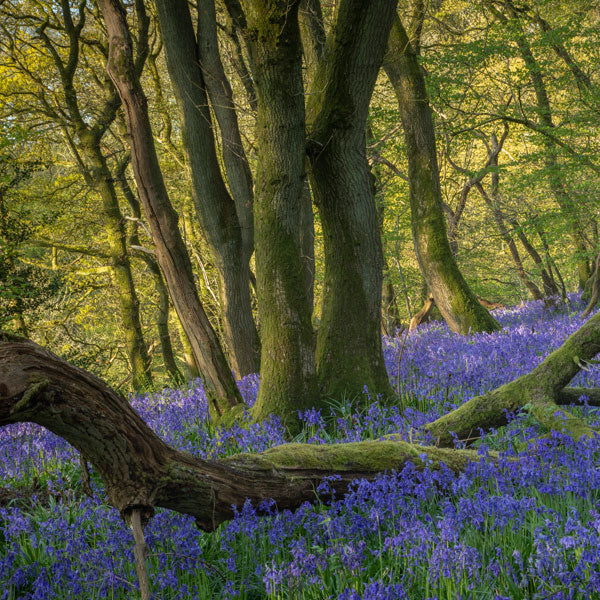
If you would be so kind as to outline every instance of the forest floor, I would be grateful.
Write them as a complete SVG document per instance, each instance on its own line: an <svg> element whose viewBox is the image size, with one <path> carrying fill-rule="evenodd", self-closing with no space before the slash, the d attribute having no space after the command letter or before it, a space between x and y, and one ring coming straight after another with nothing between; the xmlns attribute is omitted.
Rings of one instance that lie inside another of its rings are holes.
<svg viewBox="0 0 600 600"><path fill-rule="evenodd" d="M223 598L268 599L525 599L550 600L600 597L600 438L575 442L555 432L549 434L527 413L512 417L509 425L487 435L479 445L481 459L458 476L446 470L418 472L409 465L400 472L385 473L372 482L358 481L344 498L329 498L327 481L316 491L323 499L292 513L264 505L271 515L259 518L250 504L240 508L237 517L209 534L198 531L192 518L160 509L146 528L151 586L157 599ZM101 480L92 473L93 499L82 494L80 458L66 442L34 424L18 424L0 428L0 599L133 598L136 594L132 534L115 509L104 503ZM493 313L504 328L497 333L458 336L439 323L427 324L405 337L384 340L389 375L400 394L399 406L381 406L374 397L333 404L327 414L310 411L303 415L304 429L295 440L317 444L375 439L395 432L412 441L424 439L419 427L472 398L528 372L581 325L582 307L575 296L570 307L550 311L537 302ZM241 452L258 452L285 442L284 430L276 420L219 430L210 425L200 384L180 390L168 390L131 399L134 406L148 423L168 444L201 457L220 457ZM590 364L573 382L573 386L600 387L600 367ZM585 398L575 412L595 427L600 425L600 410L585 406ZM239 384L250 406L258 388L258 376L249 376ZM501 452L497 464L485 459L488 448Z"/></svg>

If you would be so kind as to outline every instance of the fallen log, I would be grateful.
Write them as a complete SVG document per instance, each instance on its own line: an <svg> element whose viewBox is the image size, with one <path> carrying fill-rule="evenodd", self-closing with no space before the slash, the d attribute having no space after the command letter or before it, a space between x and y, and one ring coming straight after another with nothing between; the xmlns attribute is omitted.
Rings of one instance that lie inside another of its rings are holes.
<svg viewBox="0 0 600 600"><path fill-rule="evenodd" d="M416 446L403 441L369 441L331 445L288 444L270 449L260 454L240 454L218 460L203 460L169 447L144 422L125 399L92 374L70 364L29 340L0 334L0 425L26 421L38 423L67 440L96 468L103 480L109 502L128 520L133 510L142 510L147 520L157 506L194 516L199 526L209 531L233 516L233 506L241 506L247 498L257 505L266 498L272 498L280 509L294 509L304 502L316 500L315 490L324 477L339 476L333 487L342 494L356 478L373 478L381 471L400 469L410 461L420 469L426 465L436 469L443 463L457 473L478 457L475 451Z"/></svg>

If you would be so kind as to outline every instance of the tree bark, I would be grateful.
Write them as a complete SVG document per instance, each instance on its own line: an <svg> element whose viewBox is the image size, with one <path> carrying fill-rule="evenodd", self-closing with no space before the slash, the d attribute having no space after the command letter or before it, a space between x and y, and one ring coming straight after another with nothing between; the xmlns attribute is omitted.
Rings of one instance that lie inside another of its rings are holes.
<svg viewBox="0 0 600 600"><path fill-rule="evenodd" d="M303 271L301 218L305 172L305 125L300 36L297 14L299 1L278 0L267 5L260 0L247 0L244 4L248 18L245 34L253 54L255 86L258 103L257 141L258 153L255 192L255 252L258 305L261 328L261 385L252 413L257 420L274 413L292 426L298 411L320 404L315 383L314 340L311 322L312 307L307 296Z"/></svg>
<svg viewBox="0 0 600 600"><path fill-rule="evenodd" d="M213 0L204 0L198 7L198 39L196 39L188 4L185 0L157 0L156 4L166 53L168 71L183 115L183 139L192 182L192 195L204 236L210 248L220 281L219 287L224 331L234 372L238 378L259 371L259 339L252 312L249 282L249 261L253 251L252 180L239 132L230 88L222 67L218 50ZM219 166L208 103L207 88L221 133L223 156L232 195L228 191Z"/></svg>
<svg viewBox="0 0 600 600"><path fill-rule="evenodd" d="M64 361L30 341L0 333L0 426L23 421L38 423L68 441L96 468L103 480L109 502L127 519L135 509L150 517L157 506L194 516L201 528L211 532L223 521L232 518L236 506L242 506L248 497L256 507L265 498L273 498L279 510L298 508L304 501L316 501L315 489L323 478L333 474L341 477L331 485L342 494L353 479L360 478L373 479L381 470L399 470L410 461L419 468L437 468L443 463L456 472L464 470L470 461L480 459L475 451L459 451L412 445L402 441L374 441L318 446L303 444L288 444L270 449L260 454L240 454L219 460L202 460L169 447L143 422L124 397L116 393L97 377Z"/></svg>
<svg viewBox="0 0 600 600"><path fill-rule="evenodd" d="M418 261L423 275L441 313L451 329L461 333L498 330L499 326L493 317L478 302L459 270L449 245L443 212L432 115L428 101L424 78L418 60L400 20L396 14L390 37L388 51L384 64L384 68L397 96L406 142L409 167L409 179L413 237Z"/></svg>
<svg viewBox="0 0 600 600"><path fill-rule="evenodd" d="M158 296L158 307L156 320L164 366L169 378L174 385L180 385L184 380L183 376L177 366L173 350L169 328L169 315L170 303L169 294L155 257L147 253L143 252L138 255L145 264L153 277L155 290ZM138 224L142 216L140 203L127 178L125 171L128 161L123 161L116 173L117 182L131 210L132 216L135 220L131 225L131 231L129 237L129 246L142 246L138 234Z"/></svg>
<svg viewBox="0 0 600 600"><path fill-rule="evenodd" d="M369 2L362 0L346 0L339 4L337 16L312 85L308 102L308 135L307 150L311 166L311 185L322 222L325 265L322 316L317 338L316 355L318 377L322 393L328 397L360 396L366 386L373 395L393 396L384 363L381 342L381 316L383 259L371 175L366 155L366 122L370 100L385 50L387 35L396 6L396 0Z"/></svg>
<svg viewBox="0 0 600 600"><path fill-rule="evenodd" d="M220 417L232 407L238 404L242 404L242 400L216 335L210 324L198 297L190 261L178 227L178 218L171 204L160 170L147 110L147 103L134 66L130 33L127 25L126 14L120 0L100 0L100 4L109 37L109 52L107 69L120 95L125 112L132 148L132 165L140 197L155 243L157 259L163 273L177 313L193 349L195 360L200 368L211 413L216 417Z"/></svg>
<svg viewBox="0 0 600 600"><path fill-rule="evenodd" d="M28 421L38 423L68 441L97 469L104 482L108 500L127 519L135 509L150 517L157 506L194 516L199 526L208 531L233 516L234 507L242 505L248 497L256 507L265 497L274 499L279 510L296 508L306 501L316 501L315 488L324 477L339 475L331 484L339 494L345 492L350 482L357 478L374 478L381 470L399 470L410 461L418 468L437 468L443 463L456 473L464 470L470 462L481 458L476 451L413 445L391 435L385 440L328 445L286 444L258 454L239 454L219 460L202 460L178 451L166 445L141 419L126 400L93 375L68 363L30 341L0 332L0 425ZM600 348L600 313L589 320L532 372L487 394L472 399L459 408L426 426L441 446L453 446L453 430L460 439L468 441L479 435L478 431L506 423L506 410L529 409L543 424L576 437L595 435L595 430L561 410L558 405L576 403L582 394L589 395L592 406L600 403L598 391L564 387L580 369L581 362L593 358Z"/></svg>

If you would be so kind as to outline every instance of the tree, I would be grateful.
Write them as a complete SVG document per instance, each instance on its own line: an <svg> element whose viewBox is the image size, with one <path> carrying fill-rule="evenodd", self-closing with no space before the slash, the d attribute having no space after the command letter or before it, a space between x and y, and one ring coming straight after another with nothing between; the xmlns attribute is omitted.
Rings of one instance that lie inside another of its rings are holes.
<svg viewBox="0 0 600 600"><path fill-rule="evenodd" d="M132 148L132 165L142 205L149 223L156 249L156 255L176 310L194 353L194 358L200 368L211 410L215 417L221 416L232 407L241 403L241 398L216 334L210 324L198 297L194 281L191 264L178 227L178 217L173 208L165 186L156 153L147 107L147 102L139 81L139 74L135 64L131 37L127 22L127 14L119 0L100 0L99 4L103 14L109 38L108 70L122 101Z"/></svg>
<svg viewBox="0 0 600 600"><path fill-rule="evenodd" d="M101 81L101 99L96 114L90 115L82 103L76 80L80 76L81 38L87 15L86 7L82 3L75 12L67 0L61 0L57 16L42 12L25 16L9 13L4 16L15 24L12 42L8 42L9 54L14 65L36 90L36 104L27 108L32 113L41 113L50 118L61 131L88 186L97 195L106 233L107 252L113 284L117 292L120 319L133 376L133 389L143 389L151 386L150 360L141 325L138 296L135 289L125 233L124 222L107 158L102 148L103 139L116 116L120 104L117 94L108 80ZM20 29L34 27L58 79L44 85L39 82L19 56L20 46L25 43L19 39ZM55 85L60 85L63 108L55 109L50 99ZM141 6L138 35L142 37L147 36L148 21ZM138 63L143 64L145 56L137 56Z"/></svg>
<svg viewBox="0 0 600 600"><path fill-rule="evenodd" d="M308 141L307 146L312 187L322 223L325 260L324 293L321 321L317 336L316 357L318 378L323 394L338 398L346 395L357 396L366 386L373 395L392 396L381 349L381 304L383 259L372 177L366 155L367 115L375 83L385 52L387 38L397 1L364 2L360 0L340 2L336 15L336 21L328 35L323 56L317 68L307 106Z"/></svg>
<svg viewBox="0 0 600 600"><path fill-rule="evenodd" d="M214 0L206 0L199 5L196 37L188 4L182 0L157 0L156 4L165 48L169 74L183 114L183 138L192 184L192 194L204 236L208 242L220 277L221 306L226 340L234 372L238 378L259 371L259 340L252 313L250 294L250 258L254 250L252 208L253 204L252 177L241 138L230 85L222 66L218 48ZM220 128L224 162L231 195L226 186L217 157L208 97Z"/></svg>
<svg viewBox="0 0 600 600"><path fill-rule="evenodd" d="M389 47L384 67L396 94L405 135L409 168L409 176L413 237L420 268L439 309L450 328L461 333L472 331L493 331L499 328L495 320L479 302L467 284L459 270L448 242L442 204L433 122L423 75L418 59L399 17L396 15L390 36Z"/></svg>
<svg viewBox="0 0 600 600"><path fill-rule="evenodd" d="M341 492L356 477L372 477L380 471L400 468L409 460L422 469L430 460L433 468L443 463L457 473L471 461L480 459L476 451L452 449L455 437L470 444L484 430L506 424L508 411L529 410L544 425L577 438L594 435L595 430L559 407L577 402L581 395L587 395L591 405L600 406L599 391L565 387L578 372L584 362L593 359L600 347L600 314L596 314L531 372L495 390L473 398L455 410L425 426L440 447L420 446L388 436L387 440L318 446L286 444L259 454L239 454L220 460L202 460L172 449L148 428L126 400L93 375L68 363L28 340L4 333L0 334L0 426L21 421L34 421L69 441L97 469L104 482L109 502L125 516L139 509L149 518L157 506L193 515L203 529L210 530L233 515L232 505L242 504L247 497L256 503L268 497L275 500L279 509L298 507L302 502L314 499L314 485L324 477L335 474L341 477L331 485Z"/></svg>

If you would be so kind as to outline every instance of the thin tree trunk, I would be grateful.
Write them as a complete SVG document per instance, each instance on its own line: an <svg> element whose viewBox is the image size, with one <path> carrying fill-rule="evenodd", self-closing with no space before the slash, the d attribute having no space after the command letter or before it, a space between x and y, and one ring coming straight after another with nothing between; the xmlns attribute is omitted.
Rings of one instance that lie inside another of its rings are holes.
<svg viewBox="0 0 600 600"><path fill-rule="evenodd" d="M568 192L562 169L559 163L556 145L550 137L545 135L541 137L544 150L544 160L548 175L551 191L571 231L571 237L575 246L579 285L583 289L591 274L587 253L587 246L583 233L578 210ZM529 43L524 33L519 29L516 39L517 45L531 81L535 93L539 123L544 130L551 131L554 127L550 101L540 66L534 56ZM490 4L490 8L500 21L506 24L510 23L509 18L500 11ZM508 11L517 27L520 28L519 17L512 4L507 3Z"/></svg>
<svg viewBox="0 0 600 600"><path fill-rule="evenodd" d="M184 379L176 364L169 329L169 310L170 302L168 292L157 262L155 258L149 254L143 252L138 254L152 275L156 292L158 296L158 307L156 321L162 355L166 372L174 385L180 385ZM116 175L117 182L130 207L133 218L137 220L132 225L129 241L130 246L141 246L138 231L138 222L141 218L141 208L137 197L131 187L125 173L126 163L125 161Z"/></svg>
<svg viewBox="0 0 600 600"><path fill-rule="evenodd" d="M142 390L150 388L153 382L150 373L150 359L142 330L140 318L139 301L134 285L130 261L126 244L126 235L123 216L120 209L111 174L98 144L83 137L81 144L83 153L87 160L87 183L100 195L108 243L110 265L113 282L117 291L117 298L122 326L124 331L126 350L132 370L132 385L135 390Z"/></svg>
<svg viewBox="0 0 600 600"><path fill-rule="evenodd" d="M490 209L501 238L506 244L509 250L516 268L518 276L530 293L533 300L541 300L543 295L536 284L528 277L523 265L518 249L506 226L502 212L499 206L487 193L479 182L476 186L482 197Z"/></svg>
<svg viewBox="0 0 600 600"><path fill-rule="evenodd" d="M188 4L185 0L157 0L156 4L160 21L169 72L183 116L183 137L192 183L192 195L204 236L210 248L220 279L219 286L224 333L235 374L239 377L259 371L259 340L252 313L249 284L249 262L253 249L252 205L252 184L250 172L241 141L230 88L222 68L218 52L213 0L204 0L199 4L198 34L203 37L196 40ZM223 157L232 194L228 191L222 176L216 152L206 89L210 92L212 103L222 136Z"/></svg>
<svg viewBox="0 0 600 600"><path fill-rule="evenodd" d="M451 329L463 333L471 331L493 331L499 328L497 322L479 303L460 272L449 246L442 206L432 114L429 106L423 73L400 20L396 14L392 29L384 68L397 96L406 141L409 166L410 199L412 218L413 238L420 268L442 314Z"/></svg>
<svg viewBox="0 0 600 600"><path fill-rule="evenodd" d="M156 249L156 255L176 310L192 346L195 359L201 370L208 402L213 416L220 417L232 407L242 404L242 400L216 335L210 324L198 297L190 261L178 227L178 218L171 204L162 176L157 157L147 109L147 102L140 85L133 63L131 38L126 19L127 15L119 0L99 0L110 41L107 69L121 97L132 145L132 165L140 197L152 234Z"/></svg>
<svg viewBox="0 0 600 600"><path fill-rule="evenodd" d="M598 253L595 262L595 266L593 274L593 282L591 292L591 296L588 304L586 308L582 314L582 318L586 317L593 311L597 304L600 294L600 253Z"/></svg>

